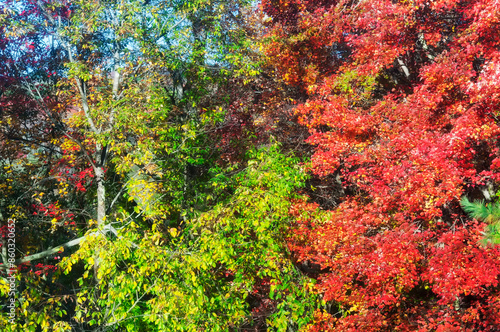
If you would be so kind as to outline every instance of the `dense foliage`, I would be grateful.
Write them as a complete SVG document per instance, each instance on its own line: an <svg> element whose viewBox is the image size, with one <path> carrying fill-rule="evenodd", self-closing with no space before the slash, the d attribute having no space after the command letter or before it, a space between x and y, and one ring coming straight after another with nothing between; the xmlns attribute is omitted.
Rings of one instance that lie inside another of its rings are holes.
<svg viewBox="0 0 500 332"><path fill-rule="evenodd" d="M334 309L317 314L317 321L309 330L447 330L498 330L498 298L499 247L481 247L478 242L485 225L468 219L461 210L459 203L461 196L491 200L498 180L498 107L499 41L497 31L500 18L496 1L299 1L264 1L263 8L273 19L268 33L269 41L266 52L284 81L302 92L297 109L299 120L311 132L307 142L314 146L310 171L321 178L336 177L345 194L326 202L318 202L330 210L319 220L309 215L299 214L295 234L291 239L297 260L317 264L318 290L324 294L324 300L335 302ZM296 210L301 211L307 208L299 205Z"/></svg>
<svg viewBox="0 0 500 332"><path fill-rule="evenodd" d="M498 0L426 1L263 0L258 4L243 0L95 0L20 0L0 3L0 202L2 331L495 331L500 329L500 252L498 187L500 163L498 109L500 102L500 16ZM15 220L15 265L9 259L10 220ZM14 316L7 304L15 300ZM13 274L16 288L10 287Z"/></svg>

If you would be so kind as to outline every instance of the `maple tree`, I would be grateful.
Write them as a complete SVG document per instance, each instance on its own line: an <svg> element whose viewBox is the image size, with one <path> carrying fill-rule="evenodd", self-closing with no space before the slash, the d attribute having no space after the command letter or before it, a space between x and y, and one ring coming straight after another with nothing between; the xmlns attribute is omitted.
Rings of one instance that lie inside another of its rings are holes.
<svg viewBox="0 0 500 332"><path fill-rule="evenodd" d="M333 176L340 185L340 193L332 193L334 209L322 213L320 218L300 212L318 208L301 202L296 206L297 224L295 234L290 240L299 261L317 265L318 289L333 306L329 312L318 312L316 324L311 325L310 330L494 330L498 328L498 247L483 247L478 244L484 225L475 223L466 217L460 209L459 201L462 196L491 200L498 182L498 95L499 41L497 32L499 19L496 1L297 1L263 1L263 9L270 17L266 53L284 82L301 90L302 96L296 109L301 123L311 131L307 142L315 147L310 170L329 184Z"/></svg>

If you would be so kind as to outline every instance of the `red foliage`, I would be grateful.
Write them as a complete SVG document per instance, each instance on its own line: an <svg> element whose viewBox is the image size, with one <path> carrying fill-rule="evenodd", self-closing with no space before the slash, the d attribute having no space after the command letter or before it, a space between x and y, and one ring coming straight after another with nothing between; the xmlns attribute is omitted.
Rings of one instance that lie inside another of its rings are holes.
<svg viewBox="0 0 500 332"><path fill-rule="evenodd" d="M299 262L318 265L318 289L327 301L338 304L339 312L319 313L310 331L373 331L382 330L491 331L500 329L499 302L500 249L481 247L478 243L485 225L468 221L457 203L463 194L479 199L481 187L496 187L498 181L500 128L497 122L500 100L500 14L496 0L450 1L281 1L265 0L262 7L272 19L267 32L271 41L266 52L283 81L305 93L306 99L296 109L300 122L311 131L307 142L315 147L310 170L317 176L324 177L339 173L346 195L339 201L337 210L328 213L321 223L313 211L317 206L299 202L292 212L297 221L290 245Z"/></svg>

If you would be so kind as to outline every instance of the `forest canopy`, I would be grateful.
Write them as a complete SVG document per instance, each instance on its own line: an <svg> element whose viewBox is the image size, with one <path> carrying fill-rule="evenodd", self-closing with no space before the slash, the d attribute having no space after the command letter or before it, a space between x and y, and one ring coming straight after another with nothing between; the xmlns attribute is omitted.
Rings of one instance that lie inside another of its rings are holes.
<svg viewBox="0 0 500 332"><path fill-rule="evenodd" d="M500 3L496 0L313 1L299 0L5 0L0 5L0 330L5 331L500 331L500 125Z"/></svg>

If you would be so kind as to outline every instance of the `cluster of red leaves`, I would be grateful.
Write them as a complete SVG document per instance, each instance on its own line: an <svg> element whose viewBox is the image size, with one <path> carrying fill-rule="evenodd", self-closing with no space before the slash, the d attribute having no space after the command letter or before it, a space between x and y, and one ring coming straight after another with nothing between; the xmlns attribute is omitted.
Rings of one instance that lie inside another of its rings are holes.
<svg viewBox="0 0 500 332"><path fill-rule="evenodd" d="M57 161L54 168L51 170L51 174L59 179L59 181L75 187L78 192L86 192L88 188L92 185L92 179L94 176L93 168L77 153L80 152L80 148L77 144L66 147L61 147L63 154Z"/></svg>
<svg viewBox="0 0 500 332"><path fill-rule="evenodd" d="M299 262L311 262L320 266L318 289L326 300L338 304L339 312L319 313L310 331L371 331L384 330L491 331L500 329L499 301L500 249L481 247L478 243L485 226L466 219L457 202L463 194L476 199L484 186L495 187L498 181L500 128L497 122L500 100L500 15L496 0L454 1L272 1L263 1L263 9L273 18L267 30L271 41L267 49L267 55L284 82L303 91L307 100L296 108L299 121L311 131L307 142L315 147L311 170L317 177L340 174L347 195L340 201L337 209L318 219L314 215L315 204L298 203L292 211L297 221L290 245Z"/></svg>
<svg viewBox="0 0 500 332"><path fill-rule="evenodd" d="M51 219L51 220L55 219L57 223L64 221L64 225L73 225L76 223L72 220L74 219L74 214L69 211L68 209L64 209L60 207L58 202L54 203L56 204L52 203L45 205L42 203L32 205L33 215L45 216Z"/></svg>
<svg viewBox="0 0 500 332"><path fill-rule="evenodd" d="M478 245L484 225L472 223L466 227L457 227L453 232L447 227L428 229L396 219L373 214L369 209L351 201L342 205L343 211L331 211L322 217L315 216L316 204L297 202L291 211L297 222L295 232L290 241L290 247L299 261L312 261L320 266L322 270L318 278L318 290L324 294L324 300L340 304L340 310L332 315L318 314L316 323L310 327L310 331L385 330L418 330L425 331L445 328L446 322L457 328L442 331L487 330L498 330L497 316L499 315L498 278L500 274L500 248L485 248ZM349 314L342 317L342 311Z"/></svg>
<svg viewBox="0 0 500 332"><path fill-rule="evenodd" d="M36 275L41 276L43 273L43 275L47 275L52 272L55 272L57 269L58 268L54 265L47 265L39 263L32 267L31 271L33 271Z"/></svg>

